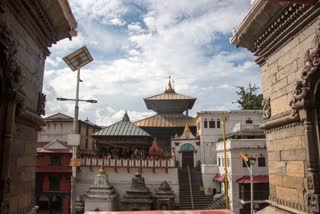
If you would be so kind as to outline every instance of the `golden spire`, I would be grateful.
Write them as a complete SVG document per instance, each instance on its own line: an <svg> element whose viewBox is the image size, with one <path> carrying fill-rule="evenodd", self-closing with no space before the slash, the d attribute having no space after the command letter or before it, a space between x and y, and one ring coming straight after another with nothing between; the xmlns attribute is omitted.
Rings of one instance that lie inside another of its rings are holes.
<svg viewBox="0 0 320 214"><path fill-rule="evenodd" d="M176 139L180 138L179 137L179 136L176 131L175 138Z"/></svg>
<svg viewBox="0 0 320 214"><path fill-rule="evenodd" d="M169 81L167 86L165 90L166 93L171 92L175 92L172 86L171 80L171 76L169 74Z"/></svg>
<svg viewBox="0 0 320 214"><path fill-rule="evenodd" d="M153 143L157 143L157 138L155 137L154 136Z"/></svg>
<svg viewBox="0 0 320 214"><path fill-rule="evenodd" d="M189 124L187 123L186 122L184 132L190 132Z"/></svg>
<svg viewBox="0 0 320 214"><path fill-rule="evenodd" d="M105 175L106 174L102 165L101 168L99 170L98 174L101 175Z"/></svg>

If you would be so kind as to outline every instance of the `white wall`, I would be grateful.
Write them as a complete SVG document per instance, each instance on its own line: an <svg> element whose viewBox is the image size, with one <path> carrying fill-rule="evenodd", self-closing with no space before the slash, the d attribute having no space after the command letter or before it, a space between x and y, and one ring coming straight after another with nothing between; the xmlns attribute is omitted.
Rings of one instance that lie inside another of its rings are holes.
<svg viewBox="0 0 320 214"><path fill-rule="evenodd" d="M201 167L201 172L204 189L206 195L210 195L214 193L212 192L215 187L215 189L217 188L214 184L213 179L218 172L219 174L219 169L217 165L215 164L202 164ZM212 190L210 191L209 192L209 187Z"/></svg>
<svg viewBox="0 0 320 214"><path fill-rule="evenodd" d="M62 141L67 142L67 135L72 133L73 127L73 123L71 122L46 122L46 124L43 128L42 126L42 130L38 132L38 141L41 142L50 142L55 139L61 140Z"/></svg>
<svg viewBox="0 0 320 214"><path fill-rule="evenodd" d="M222 138L222 124L221 122L222 118L226 118L226 133L232 132L235 125L239 123L244 124L249 117L253 122L253 124L260 124L263 122L262 115L262 111L256 110L249 110L245 111L239 110L234 110L230 111L214 111L198 112L196 117L198 126L198 133L200 137L201 147L201 164L211 164L215 163L216 158L215 149L215 144L219 138ZM207 121L214 120L216 124L216 128L210 128L208 123L208 128L204 128L204 123L205 119ZM217 128L217 122L219 118L221 124L220 128Z"/></svg>
<svg viewBox="0 0 320 214"><path fill-rule="evenodd" d="M254 157L257 158L261 156L265 157L265 161L266 165L265 167L258 167L258 161L253 167L253 175L268 175L268 169L267 165L268 161L266 146L266 139L232 139L226 141L227 145L227 162L229 162L229 166L227 168L228 172L229 184L230 188L229 190L230 206L235 214L238 214L241 206L239 202L239 184L235 181L243 176L250 176L248 169L242 165L242 160L240 156L240 152L246 154L250 157ZM224 154L223 149L223 142L219 142L217 145L217 158L219 158L223 161ZM224 174L224 168L222 164L218 168L220 174Z"/></svg>

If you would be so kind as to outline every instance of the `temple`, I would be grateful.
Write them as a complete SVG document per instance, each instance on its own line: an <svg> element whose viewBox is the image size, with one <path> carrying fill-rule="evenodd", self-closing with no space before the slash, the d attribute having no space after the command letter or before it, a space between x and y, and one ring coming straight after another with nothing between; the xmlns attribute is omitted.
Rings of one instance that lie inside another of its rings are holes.
<svg viewBox="0 0 320 214"><path fill-rule="evenodd" d="M157 114L153 116L137 121L134 124L138 126L148 132L151 136L157 137L159 145L163 149L166 154L170 154L170 139L177 134L182 134L186 123L188 123L192 132L195 134L196 132L196 127L195 118L188 116L188 111L191 110L197 98L177 93L176 93L172 85L170 77L169 76L169 81L167 86L164 92L160 94L149 97L144 99L147 108L156 112Z"/></svg>

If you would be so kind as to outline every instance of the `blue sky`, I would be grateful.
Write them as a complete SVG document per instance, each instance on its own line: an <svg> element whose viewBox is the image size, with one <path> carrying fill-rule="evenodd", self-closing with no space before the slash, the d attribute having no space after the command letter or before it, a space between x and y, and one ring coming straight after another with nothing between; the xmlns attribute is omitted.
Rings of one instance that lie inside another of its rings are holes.
<svg viewBox="0 0 320 214"><path fill-rule="evenodd" d="M198 97L191 114L195 115L196 111L213 110L226 110L239 108L231 103L237 99L235 86L246 86L249 82L260 86L260 73L251 54L243 49L237 49L229 44L229 39L232 35L232 29L238 26L250 7L250 0L175 0L68 0L78 23L78 36L70 40L66 39L59 42L50 49L51 53L46 62L44 86L44 91L47 95L46 116L59 112L73 116L74 103L56 101L56 97L67 97L73 98L75 93L75 73L71 72L62 60L64 56L85 45L87 46L95 60L81 70L81 77L84 81L80 86L80 97L84 99L98 99L98 104L80 103L80 118L90 120L100 125L108 125L121 119L126 109L132 121L140 119L155 113L146 109L143 98L163 92L170 74L174 80L176 92L196 97Z"/></svg>

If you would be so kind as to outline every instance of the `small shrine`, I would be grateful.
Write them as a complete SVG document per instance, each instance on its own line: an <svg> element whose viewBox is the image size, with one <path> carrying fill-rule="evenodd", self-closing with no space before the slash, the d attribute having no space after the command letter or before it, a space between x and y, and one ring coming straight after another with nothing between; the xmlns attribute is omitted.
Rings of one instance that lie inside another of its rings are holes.
<svg viewBox="0 0 320 214"><path fill-rule="evenodd" d="M95 177L94 181L94 185L90 186L89 191L83 196L84 206L84 211L95 211L99 210L102 211L114 211L116 210L116 206L117 200L119 194L117 193L115 188L109 183L108 178L103 168L101 168L98 173Z"/></svg>
<svg viewBox="0 0 320 214"><path fill-rule="evenodd" d="M161 157L163 153L163 151L159 146L157 142L157 138L155 136L154 139L150 148L149 149L149 156L154 159L157 159Z"/></svg>
<svg viewBox="0 0 320 214"><path fill-rule="evenodd" d="M175 197L175 195L173 191L169 185L167 181L163 181L160 185L160 186L156 192L155 197L154 195L155 201L155 209L158 210L173 210L175 207L174 201Z"/></svg>
<svg viewBox="0 0 320 214"><path fill-rule="evenodd" d="M132 179L132 183L130 188L123 197L123 200L121 200L122 208L122 210L132 211L147 210L151 210L152 202L153 202L152 198L152 194L149 189L145 185L145 181L143 176L138 172Z"/></svg>
<svg viewBox="0 0 320 214"><path fill-rule="evenodd" d="M180 136L176 134L174 138L171 139L171 143L172 151L177 159L179 163L179 167L185 168L188 166L191 168L197 167L201 157L200 158L201 153L197 151L200 151L200 138L193 135L191 131L188 123L185 124L184 132Z"/></svg>

